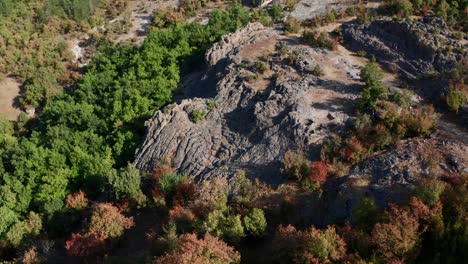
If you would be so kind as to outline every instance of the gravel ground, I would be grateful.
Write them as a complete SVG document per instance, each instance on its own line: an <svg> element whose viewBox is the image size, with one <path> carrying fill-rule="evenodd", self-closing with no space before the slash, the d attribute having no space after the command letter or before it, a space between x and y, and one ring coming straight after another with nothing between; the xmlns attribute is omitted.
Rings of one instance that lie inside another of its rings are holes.
<svg viewBox="0 0 468 264"><path fill-rule="evenodd" d="M301 0L296 6L295 10L290 15L294 17L300 21L303 21L321 15L325 14L328 8L338 9L345 8L346 4L342 3L345 1L335 0Z"/></svg>

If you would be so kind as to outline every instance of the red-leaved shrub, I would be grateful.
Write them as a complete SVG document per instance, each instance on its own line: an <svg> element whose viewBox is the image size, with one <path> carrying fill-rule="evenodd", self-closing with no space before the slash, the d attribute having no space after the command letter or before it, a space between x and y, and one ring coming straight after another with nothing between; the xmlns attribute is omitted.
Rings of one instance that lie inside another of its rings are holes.
<svg viewBox="0 0 468 264"><path fill-rule="evenodd" d="M315 161L317 162L312 162L309 169L309 179L313 182L317 183L319 185L323 184L326 180L328 175L328 167L326 163L322 161Z"/></svg>
<svg viewBox="0 0 468 264"><path fill-rule="evenodd" d="M78 192L73 194L68 194L66 201L66 207L68 208L79 209L83 209L87 207L88 205L88 198L87 198L85 193L81 191Z"/></svg>
<svg viewBox="0 0 468 264"><path fill-rule="evenodd" d="M65 247L69 255L74 256L87 256L98 253L102 252L105 248L106 242L101 237L94 233L88 233L84 235L78 234L73 234L70 240L66 241Z"/></svg>
<svg viewBox="0 0 468 264"><path fill-rule="evenodd" d="M208 234L206 234L204 238L200 239L197 238L196 234L183 234L177 240L175 249L167 255L160 257L155 260L154 264L199 264L222 263L231 264L240 263L240 255L234 248L229 246L221 240Z"/></svg>
<svg viewBox="0 0 468 264"><path fill-rule="evenodd" d="M109 203L102 203L95 206L91 218L89 226L89 232L97 234L100 237L104 239L111 238L117 238L121 236L125 230L130 228L135 225L132 217L126 217L121 214L120 210L116 207Z"/></svg>

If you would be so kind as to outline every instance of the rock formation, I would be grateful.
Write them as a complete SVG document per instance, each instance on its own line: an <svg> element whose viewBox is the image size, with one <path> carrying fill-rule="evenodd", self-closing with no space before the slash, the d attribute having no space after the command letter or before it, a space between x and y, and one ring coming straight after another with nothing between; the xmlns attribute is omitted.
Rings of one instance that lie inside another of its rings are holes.
<svg viewBox="0 0 468 264"><path fill-rule="evenodd" d="M426 77L431 77L431 81L422 86L424 95L432 98L447 93L448 83L447 79L440 75L435 81L433 74L442 74L450 72L455 66L459 62L467 55L466 47L467 47L466 41L453 38L453 34L449 29L443 20L435 17L426 17L415 21L396 19L383 19L374 21L368 24L362 24L352 23L344 24L342 28L344 44L350 49L354 51L364 51L370 56L374 56L378 62L387 67L387 69L400 73L404 77L409 80L423 79Z"/></svg>
<svg viewBox="0 0 468 264"><path fill-rule="evenodd" d="M149 172L163 160L171 160L174 167L181 173L185 173L200 180L216 176L233 176L240 170L246 171L248 175L259 177L270 183L278 183L282 157L288 149L301 149L310 156L317 158L321 142L333 132L339 132L344 126L357 95L356 80L359 67L348 59L320 49L316 49L296 43L292 45L293 40L280 35L271 28L265 28L256 22L232 34L226 36L206 53L208 68L206 72L182 83L181 90L188 90L189 98L168 106L157 112L147 123L148 130L146 140L136 152L135 167ZM320 63L323 69L328 63L332 69L338 69L342 77L338 80L316 77L311 72ZM258 62L264 60L264 73L258 73ZM284 46L291 47L286 52Z"/></svg>

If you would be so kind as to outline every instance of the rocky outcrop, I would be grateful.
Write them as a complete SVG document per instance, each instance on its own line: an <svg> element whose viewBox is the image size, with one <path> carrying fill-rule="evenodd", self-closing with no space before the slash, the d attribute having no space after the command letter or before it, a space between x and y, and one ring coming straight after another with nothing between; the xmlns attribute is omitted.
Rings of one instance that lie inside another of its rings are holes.
<svg viewBox="0 0 468 264"><path fill-rule="evenodd" d="M424 92L427 96L432 97L438 96L446 92L443 87L448 86L446 80L444 81L442 77L435 83L433 79L433 73L445 73L453 69L457 62L466 56L466 45L464 41L455 40L452 36L452 34L443 20L433 17L427 17L414 21L408 20L386 19L377 20L367 24L363 24L349 23L342 26L344 44L353 51L365 51L369 56L373 56L388 69L399 73L404 77L411 80L422 79L426 76L431 75L431 85Z"/></svg>
<svg viewBox="0 0 468 264"><path fill-rule="evenodd" d="M317 157L321 142L333 132L338 132L343 128L357 91L353 85L319 78L309 73L304 65L316 65L319 58L328 59L333 58L326 50L315 50L306 46L296 45L292 48L297 56L295 65L303 65L300 72L280 58L279 51L284 41L272 28L265 28L259 24L250 24L249 26L225 37L205 54L209 66L204 75L191 76L192 80L183 82L181 89L198 91L187 94L197 94L197 98L183 99L157 112L146 124L148 128L146 139L138 150L134 164L139 169L150 171L162 160L171 160L174 167L181 173L185 173L199 180L220 176L229 177L236 174L240 169L246 171L247 175L254 175L269 183L277 183L281 180L280 171L281 161L285 152L290 149L302 149L308 155ZM268 76L266 72L256 80L247 81L246 76L253 73L246 69L247 65L260 61L266 54L270 54ZM342 58L335 58L333 66L343 70L343 75L347 78L346 70L355 73L358 67ZM344 101L332 101L335 94L346 97ZM275 80L268 77L274 73L278 75ZM271 46L274 50L264 50ZM330 101L324 101L327 97Z"/></svg>
<svg viewBox="0 0 468 264"><path fill-rule="evenodd" d="M419 181L430 173L431 169L428 160L432 158L435 162L436 170L438 175L457 173L465 176L468 171L468 145L444 134L435 133L430 139L411 139L400 142L395 148L368 159L352 168L349 174L337 180L328 194L328 206L334 210L330 213L333 219L343 219L352 215L354 210L365 197L371 197L381 209L392 203L396 204L406 202L414 193L413 187L417 185Z"/></svg>

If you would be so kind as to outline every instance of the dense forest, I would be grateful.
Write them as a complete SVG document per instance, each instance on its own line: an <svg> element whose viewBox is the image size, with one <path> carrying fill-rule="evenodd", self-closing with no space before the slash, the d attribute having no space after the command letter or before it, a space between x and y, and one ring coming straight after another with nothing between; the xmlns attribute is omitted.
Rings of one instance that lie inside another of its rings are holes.
<svg viewBox="0 0 468 264"><path fill-rule="evenodd" d="M250 10L237 4L227 3L227 9L210 11L206 25L175 21L168 15L154 19L154 26L141 44L115 43L100 38L92 62L81 68L74 62L64 36L98 27L125 10L127 1L85 0L0 0L0 72L14 76L22 85L19 103L23 109L35 108L37 115L31 118L23 114L14 122L0 118L0 259L8 263L50 263L72 261L79 263L255 263L256 250L275 263L461 263L467 258L468 230L466 223L467 185L465 175L439 175L437 155L427 155L428 172L423 183L414 187L414 197L406 203L379 209L372 199L364 199L355 211L352 222L319 227L302 225L294 204L300 196L326 203L323 193L324 184L340 176L340 168L352 166L380 151L387 150L403 139L429 136L436 128L437 112L429 105L412 109L407 94L389 93L383 84L379 65L373 58L359 71L363 85L356 111L357 118L347 133L324 144L321 161L309 161L301 152L287 152L282 172L289 178L289 188L278 188L248 179L241 171L233 184L222 178L196 185L188 175L180 175L168 164L162 164L151 174L140 172L131 165L136 149L145 137L144 123L158 110L170 103L182 77L204 66L204 53L223 36L255 21L271 26L286 24L285 29L297 34L299 24L283 14L295 5L275 4L266 11ZM387 16L405 17L432 13L444 19L459 34L467 34L467 0L388 0L380 11ZM447 98L448 108L456 113L468 99L464 69L453 69L453 87ZM145 254L119 256L117 250L142 241L138 236L154 236L153 244L139 245ZM305 43L323 48L334 49L329 36L316 36L309 32L301 36ZM181 16L189 16L208 2L187 1ZM365 22L374 15L358 7L346 11L343 15L355 13Z"/></svg>

